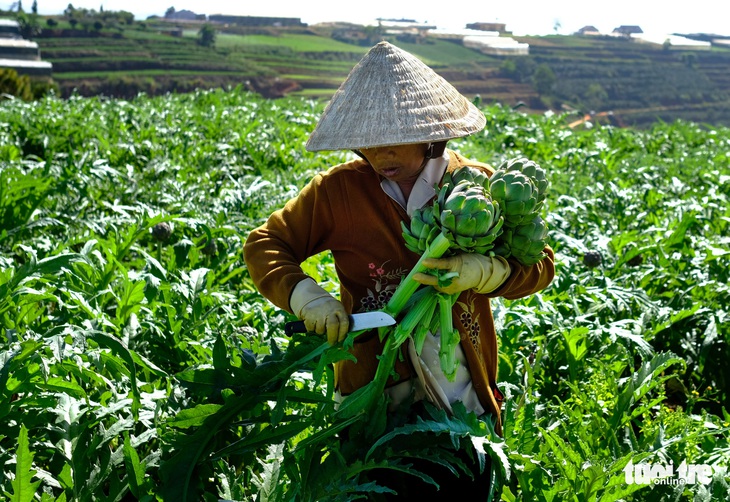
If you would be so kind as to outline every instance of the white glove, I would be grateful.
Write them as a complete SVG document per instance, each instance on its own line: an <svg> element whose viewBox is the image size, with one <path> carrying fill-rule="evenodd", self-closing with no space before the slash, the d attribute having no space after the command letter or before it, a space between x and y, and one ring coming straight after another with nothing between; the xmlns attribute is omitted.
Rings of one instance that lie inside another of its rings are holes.
<svg viewBox="0 0 730 502"><path fill-rule="evenodd" d="M326 334L328 342L332 345L345 338L349 328L349 317L342 303L333 297L312 279L308 278L299 282L292 292L290 299L290 307L293 313L300 319L304 321L307 331L319 334Z"/></svg>
<svg viewBox="0 0 730 502"><path fill-rule="evenodd" d="M507 279L511 272L511 268L507 260L500 256L490 257L474 253L465 253L440 259L425 259L422 263L426 268L458 273L458 277L454 277L447 286L439 287L437 276L425 273L418 273L414 275L413 279L421 284L430 285L439 291L448 294L454 294L469 289L473 289L478 293L489 293L500 287Z"/></svg>

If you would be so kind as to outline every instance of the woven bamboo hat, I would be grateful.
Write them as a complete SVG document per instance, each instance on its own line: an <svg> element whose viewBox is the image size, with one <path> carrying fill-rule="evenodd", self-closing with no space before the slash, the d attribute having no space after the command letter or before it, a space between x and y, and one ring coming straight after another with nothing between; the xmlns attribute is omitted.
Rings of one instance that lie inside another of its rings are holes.
<svg viewBox="0 0 730 502"><path fill-rule="evenodd" d="M310 151L331 150L353 150L383 146L443 141L468 135L481 130L487 122L483 113L449 83L415 56L387 42L380 42L372 48L352 70L326 107L315 129L307 140L306 149Z"/></svg>

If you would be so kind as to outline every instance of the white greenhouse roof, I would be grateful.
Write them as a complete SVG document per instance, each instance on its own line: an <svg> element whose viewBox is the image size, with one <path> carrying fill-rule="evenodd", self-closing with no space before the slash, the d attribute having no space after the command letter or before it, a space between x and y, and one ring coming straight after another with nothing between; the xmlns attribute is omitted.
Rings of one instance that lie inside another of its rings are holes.
<svg viewBox="0 0 730 502"><path fill-rule="evenodd" d="M37 42L22 39L8 38L0 38L0 47L19 48L26 48L37 49L38 47Z"/></svg>
<svg viewBox="0 0 730 502"><path fill-rule="evenodd" d="M428 31L428 34L437 37L459 37L463 38L468 37L483 37L498 38L500 34L498 31L487 31L464 28L465 29L433 29Z"/></svg>
<svg viewBox="0 0 730 502"><path fill-rule="evenodd" d="M693 47L700 49L712 47L710 42L708 42L695 40L676 35L664 34L640 33L640 34L631 34L632 39L638 39L636 40L662 45L668 40L671 46Z"/></svg>
<svg viewBox="0 0 730 502"><path fill-rule="evenodd" d="M45 61L38 61L15 59L0 58L0 68L12 68L45 69L43 68L52 69L52 63Z"/></svg>

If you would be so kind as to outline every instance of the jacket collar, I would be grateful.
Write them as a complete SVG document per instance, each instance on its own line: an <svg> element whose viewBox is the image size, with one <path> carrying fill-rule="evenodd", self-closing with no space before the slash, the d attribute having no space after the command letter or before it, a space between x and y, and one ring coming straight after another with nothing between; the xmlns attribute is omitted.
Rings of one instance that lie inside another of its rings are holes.
<svg viewBox="0 0 730 502"><path fill-rule="evenodd" d="M422 170L412 190L408 200L406 201L397 183L386 179L381 179L381 186L384 192L407 212L408 216L412 216L415 211L430 202L437 193L437 187L440 183L445 173L450 160L448 152L446 150L442 156L428 161Z"/></svg>

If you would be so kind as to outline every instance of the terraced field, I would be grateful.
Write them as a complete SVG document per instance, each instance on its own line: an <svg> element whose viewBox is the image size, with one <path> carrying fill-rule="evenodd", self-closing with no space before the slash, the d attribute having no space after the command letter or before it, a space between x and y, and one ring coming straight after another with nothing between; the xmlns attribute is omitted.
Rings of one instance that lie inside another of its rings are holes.
<svg viewBox="0 0 730 502"><path fill-rule="evenodd" d="M102 32L102 36L88 37L45 37L38 40L44 58L54 64L54 78L58 83L63 96L69 96L75 91L81 95L108 94L135 94L140 90L155 94L171 91L188 91L200 86L215 87L222 85L239 85L249 77L270 74L269 70L224 49L217 50L200 46L194 37L176 37L152 31L126 29L123 36L111 36ZM119 82L125 82L129 92L119 92ZM140 84L136 89L134 83Z"/></svg>
<svg viewBox="0 0 730 502"><path fill-rule="evenodd" d="M480 96L483 102L519 106L537 113L552 109L602 114L620 125L648 125L657 120L670 121L680 118L697 122L730 125L730 49L714 48L710 51L663 50L661 46L633 43L608 37L547 36L518 38L530 44L531 56L520 58L488 56L449 41L430 39L418 44L395 41L398 45L420 57L469 97ZM45 36L38 39L44 58L54 63L54 75L63 96L104 94L129 98L141 91L154 95L169 92L185 92L198 88L245 86L269 98L290 94L327 99L369 47L338 42L316 27L306 30L263 30L217 34L215 48L202 47L197 42L197 27L188 27L176 36L169 34L170 25L137 24L120 31L101 31L92 36L77 37ZM535 89L534 70L545 65L556 75L551 91L540 96ZM518 67L518 72L505 70L511 65Z"/></svg>
<svg viewBox="0 0 730 502"><path fill-rule="evenodd" d="M557 37L531 37L521 40L531 45L531 57L535 63L548 65L556 75L554 94L558 100L566 103L591 102L597 111L611 110L622 124L647 124L656 120L671 121L679 118L699 122L730 124L730 50L713 47L711 51L667 50L657 45L641 44L615 38Z"/></svg>

